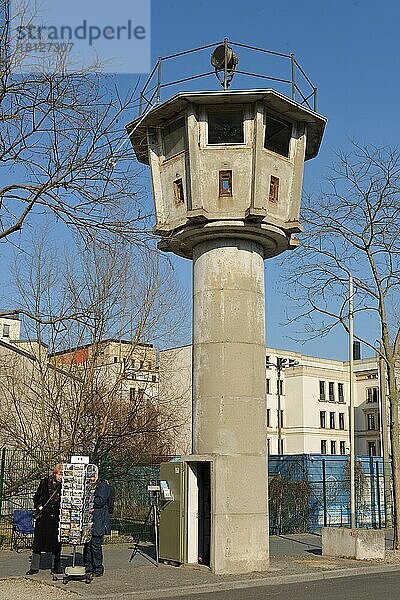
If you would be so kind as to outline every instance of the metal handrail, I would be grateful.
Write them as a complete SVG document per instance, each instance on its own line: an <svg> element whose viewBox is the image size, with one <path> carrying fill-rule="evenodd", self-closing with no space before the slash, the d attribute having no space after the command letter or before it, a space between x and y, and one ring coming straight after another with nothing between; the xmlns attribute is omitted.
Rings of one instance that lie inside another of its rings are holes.
<svg viewBox="0 0 400 600"><path fill-rule="evenodd" d="M287 79L264 74L238 70L235 71L236 74L265 79L282 83L291 86L291 97L295 102L297 93L301 100L300 104L305 105L309 108L315 111L317 110L317 89L313 84L295 57L294 53L288 54L265 49L250 45L231 41L227 39L213 44L209 44L158 58L140 93L140 99L139 116L148 111L152 106L161 102L161 90L168 87L212 75L214 71L207 72L177 79L170 81L162 81L162 65L167 61L205 50L209 48L215 48L220 45L228 45L235 46L262 53L286 59L290 62L290 77ZM302 90L297 79L299 74L303 79L303 85L305 84L308 89ZM147 95L149 91L153 92L149 101ZM143 108L143 102L147 105ZM312 98L312 102L308 101Z"/></svg>

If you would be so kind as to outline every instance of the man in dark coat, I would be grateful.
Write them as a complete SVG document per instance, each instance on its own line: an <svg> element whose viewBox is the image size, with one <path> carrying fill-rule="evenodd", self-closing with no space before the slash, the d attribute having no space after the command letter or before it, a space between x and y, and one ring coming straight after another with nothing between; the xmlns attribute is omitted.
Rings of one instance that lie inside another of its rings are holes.
<svg viewBox="0 0 400 600"><path fill-rule="evenodd" d="M58 529L61 494L61 465L56 465L51 476L44 478L40 483L33 500L37 517L35 524L31 563L30 568L26 575L33 575L39 573L40 559L41 552L49 552L53 553L52 570L55 573L61 573L61 544L58 540Z"/></svg>
<svg viewBox="0 0 400 600"><path fill-rule="evenodd" d="M95 492L92 536L90 542L86 543L84 547L84 551L83 555L86 572L91 573L97 577L103 575L104 571L102 546L101 541L103 535L111 533L111 529L109 505L111 494L111 490L110 486L106 480L100 479L97 484Z"/></svg>

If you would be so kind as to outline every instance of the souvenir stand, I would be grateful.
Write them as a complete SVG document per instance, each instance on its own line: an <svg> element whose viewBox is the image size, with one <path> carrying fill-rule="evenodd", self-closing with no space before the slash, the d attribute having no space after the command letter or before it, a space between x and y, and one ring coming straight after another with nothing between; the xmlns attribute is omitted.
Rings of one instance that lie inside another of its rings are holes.
<svg viewBox="0 0 400 600"><path fill-rule="evenodd" d="M98 470L97 466L89 463L89 457L79 456L73 456L70 463L62 464L62 485L58 539L61 543L73 546L72 565L65 568L63 582L67 584L70 579L80 579L89 584L92 578L90 574L86 574L85 567L76 565L76 552L77 546L81 546L90 541L93 519L95 490L98 477Z"/></svg>

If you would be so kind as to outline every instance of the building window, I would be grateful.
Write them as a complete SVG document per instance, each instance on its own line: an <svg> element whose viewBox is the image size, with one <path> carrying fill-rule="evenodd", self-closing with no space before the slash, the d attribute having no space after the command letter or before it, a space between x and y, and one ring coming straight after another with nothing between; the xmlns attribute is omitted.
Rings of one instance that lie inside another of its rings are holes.
<svg viewBox="0 0 400 600"><path fill-rule="evenodd" d="M270 379L266 379L266 394L270 394L271 393L270 390L271 386L270 383Z"/></svg>
<svg viewBox="0 0 400 600"><path fill-rule="evenodd" d="M269 201L274 203L278 202L279 192L279 178L271 175L270 184L269 197Z"/></svg>
<svg viewBox="0 0 400 600"><path fill-rule="evenodd" d="M232 170L223 170L219 172L219 197L233 197L232 184Z"/></svg>
<svg viewBox="0 0 400 600"><path fill-rule="evenodd" d="M267 114L266 119L266 125L265 132L264 147L269 150L286 157L289 157L290 142L292 134L292 125L289 123L273 117Z"/></svg>
<svg viewBox="0 0 400 600"><path fill-rule="evenodd" d="M10 336L10 325L6 324L3 324L3 337L5 337L9 338Z"/></svg>
<svg viewBox="0 0 400 600"><path fill-rule="evenodd" d="M344 413L339 412L339 428L340 430L344 430L345 428L344 417Z"/></svg>
<svg viewBox="0 0 400 600"><path fill-rule="evenodd" d="M230 144L240 144L244 143L244 121L243 108L238 106L228 107L226 105L222 107L209 107L208 112L208 144L212 145L221 144L225 145Z"/></svg>
<svg viewBox="0 0 400 600"><path fill-rule="evenodd" d="M367 388L367 397L366 402L369 403L374 403L378 402L379 398L379 394L378 387L369 387L371 388Z"/></svg>
<svg viewBox="0 0 400 600"><path fill-rule="evenodd" d="M368 413L367 416L367 430L375 430L376 428L375 414L373 413Z"/></svg>
<svg viewBox="0 0 400 600"><path fill-rule="evenodd" d="M338 399L339 403L344 403L344 387L343 383L338 383Z"/></svg>
<svg viewBox="0 0 400 600"><path fill-rule="evenodd" d="M185 150L187 146L186 136L185 119L181 117L162 129L163 150L165 159L167 159Z"/></svg>
<svg viewBox="0 0 400 600"><path fill-rule="evenodd" d="M330 429L335 429L335 413L333 412L331 412L329 413L330 417Z"/></svg>
<svg viewBox="0 0 400 600"><path fill-rule="evenodd" d="M267 409L266 419L266 423L267 427L270 427L271 425L271 418L270 420L271 414L271 410L269 409Z"/></svg>
<svg viewBox="0 0 400 600"><path fill-rule="evenodd" d="M277 381L277 395L283 395L283 380L279 379Z"/></svg>
<svg viewBox="0 0 400 600"><path fill-rule="evenodd" d="M271 443L269 442L271 442L270 438L267 438L267 450L268 456L271 452L271 447L270 449Z"/></svg>
<svg viewBox="0 0 400 600"><path fill-rule="evenodd" d="M175 205L179 205L184 204L184 196L183 181L181 177L173 182L173 186L174 194Z"/></svg>
<svg viewBox="0 0 400 600"><path fill-rule="evenodd" d="M279 427L283 427L284 426L283 422L284 418L283 416L284 412L283 410L278 410L277 413L278 425Z"/></svg>
<svg viewBox="0 0 400 600"><path fill-rule="evenodd" d="M284 452L284 440L282 439L278 440L278 454L283 454Z"/></svg>
<svg viewBox="0 0 400 600"><path fill-rule="evenodd" d="M321 454L327 454L327 440L321 440Z"/></svg>
<svg viewBox="0 0 400 600"><path fill-rule="evenodd" d="M341 441L339 442L340 446L340 454L342 455L346 454L346 445L345 441Z"/></svg>
<svg viewBox="0 0 400 600"><path fill-rule="evenodd" d="M326 412L324 411L320 411L320 428L326 428Z"/></svg>
<svg viewBox="0 0 400 600"><path fill-rule="evenodd" d="M368 442L368 456L377 456L376 443L375 441L372 441Z"/></svg>
<svg viewBox="0 0 400 600"><path fill-rule="evenodd" d="M325 392L325 381L319 381L319 397L320 401L325 401L326 397Z"/></svg>
<svg viewBox="0 0 400 600"><path fill-rule="evenodd" d="M130 401L135 401L136 397L136 388L130 388L129 392L130 396Z"/></svg>
<svg viewBox="0 0 400 600"><path fill-rule="evenodd" d="M266 369L270 369L271 365L271 362L270 357L268 354L266 357Z"/></svg>
<svg viewBox="0 0 400 600"><path fill-rule="evenodd" d="M331 440L330 444L331 448L331 454L336 454L336 441L332 440Z"/></svg>
<svg viewBox="0 0 400 600"><path fill-rule="evenodd" d="M334 382L329 382L328 386L329 394L329 400L330 402L334 402L335 401L334 386Z"/></svg>
<svg viewBox="0 0 400 600"><path fill-rule="evenodd" d="M118 363L118 357L114 356L113 358L113 362L116 363Z"/></svg>

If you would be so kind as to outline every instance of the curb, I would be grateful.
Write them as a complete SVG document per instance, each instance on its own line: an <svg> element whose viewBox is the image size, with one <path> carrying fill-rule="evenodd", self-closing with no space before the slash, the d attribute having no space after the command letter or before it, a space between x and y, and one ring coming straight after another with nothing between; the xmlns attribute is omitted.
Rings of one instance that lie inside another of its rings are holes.
<svg viewBox="0 0 400 600"><path fill-rule="evenodd" d="M85 595L88 600L134 600L154 600L162 598L168 598L194 594L200 594L205 593L262 587L312 581L351 577L397 571L400 571L400 565L378 565L369 567L359 567L340 569L327 570L316 573L300 573L288 575L266 577L258 579L247 579L237 580L229 582L225 581L220 583L200 584L193 587L186 586L182 587L161 588L143 591L127 592L116 594L107 594L92 596L86 593Z"/></svg>

